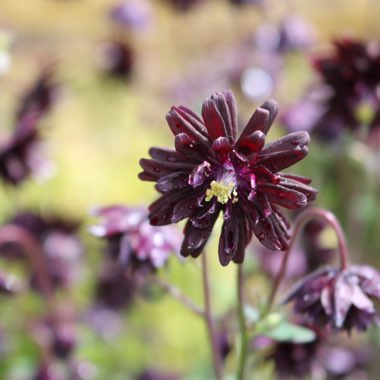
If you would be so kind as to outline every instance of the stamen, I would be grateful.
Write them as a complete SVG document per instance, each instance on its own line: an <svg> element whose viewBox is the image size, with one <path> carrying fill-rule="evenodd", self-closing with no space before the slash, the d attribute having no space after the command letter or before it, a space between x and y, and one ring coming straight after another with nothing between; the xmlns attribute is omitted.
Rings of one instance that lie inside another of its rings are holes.
<svg viewBox="0 0 380 380"><path fill-rule="evenodd" d="M222 204L226 204L230 199L235 204L238 200L237 196L238 196L234 183L232 182L227 183L223 182L213 181L211 182L210 187L206 192L206 197L205 199L207 202L211 200L213 196L217 197L217 201Z"/></svg>

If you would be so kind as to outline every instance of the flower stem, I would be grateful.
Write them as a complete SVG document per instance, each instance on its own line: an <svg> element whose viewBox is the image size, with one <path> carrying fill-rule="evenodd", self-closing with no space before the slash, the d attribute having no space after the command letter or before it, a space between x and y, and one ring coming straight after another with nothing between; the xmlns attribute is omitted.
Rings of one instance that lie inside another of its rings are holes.
<svg viewBox="0 0 380 380"><path fill-rule="evenodd" d="M244 380L246 360L247 358L247 350L248 338L245 319L244 310L244 300L243 289L244 283L243 270L243 266L240 264L237 271L237 296L238 304L237 302L238 311L238 315L240 334L240 344L239 363L237 371L237 380Z"/></svg>
<svg viewBox="0 0 380 380"><path fill-rule="evenodd" d="M280 284L285 274L288 260L290 253L294 246L297 238L307 221L314 219L321 219L331 226L335 231L338 241L338 249L340 260L341 269L344 270L348 265L348 250L344 234L341 226L334 214L326 210L318 208L309 208L299 214L294 223L294 229L290 240L288 249L285 253L282 261L280 269L275 279L267 306L267 313L270 311Z"/></svg>
<svg viewBox="0 0 380 380"><path fill-rule="evenodd" d="M203 288L205 308L204 313L204 317L206 325L208 332L212 355L214 371L217 380L223 380L223 372L221 356L217 341L214 322L212 315L211 306L211 298L209 280L207 260L205 251L201 256L202 262L202 270Z"/></svg>
<svg viewBox="0 0 380 380"><path fill-rule="evenodd" d="M192 312L198 316L203 317L201 318L205 317L205 312L190 299L178 289L178 288L167 282L163 279L155 276L154 283L157 285L166 292Z"/></svg>
<svg viewBox="0 0 380 380"><path fill-rule="evenodd" d="M15 243L21 246L28 257L35 273L37 282L45 296L47 296L48 306L51 311L54 310L54 294L53 287L45 260L39 244L29 232L23 228L16 225L9 224L0 227L0 245L8 243Z"/></svg>

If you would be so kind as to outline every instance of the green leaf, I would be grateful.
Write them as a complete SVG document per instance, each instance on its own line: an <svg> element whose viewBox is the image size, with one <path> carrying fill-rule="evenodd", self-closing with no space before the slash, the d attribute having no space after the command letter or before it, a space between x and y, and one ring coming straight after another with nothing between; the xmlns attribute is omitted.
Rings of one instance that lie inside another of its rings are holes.
<svg viewBox="0 0 380 380"><path fill-rule="evenodd" d="M316 336L315 332L307 328L287 322L288 321L282 321L272 328L265 331L261 331L261 334L271 338L277 341L281 341L297 343L305 343L312 342Z"/></svg>

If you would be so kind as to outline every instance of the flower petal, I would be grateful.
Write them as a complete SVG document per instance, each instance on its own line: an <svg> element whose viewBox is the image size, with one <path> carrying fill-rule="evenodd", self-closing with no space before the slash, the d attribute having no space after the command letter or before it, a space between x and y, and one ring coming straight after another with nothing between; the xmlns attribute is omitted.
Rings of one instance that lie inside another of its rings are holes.
<svg viewBox="0 0 380 380"><path fill-rule="evenodd" d="M183 117L183 111L173 106L166 116L166 121L167 119L168 124L174 135L176 135L180 133L184 133L191 137L195 141L203 145L208 146L210 145L207 137L193 125Z"/></svg>
<svg viewBox="0 0 380 380"><path fill-rule="evenodd" d="M217 105L212 97L211 99L206 99L203 104L202 109L202 116L204 120L208 133L210 140L213 141L220 137L225 137L229 139L227 127L222 115L219 110Z"/></svg>
<svg viewBox="0 0 380 380"><path fill-rule="evenodd" d="M182 256L187 257L187 256L198 257L202 252L211 234L212 229L216 221L218 216L218 212L213 214L209 214L203 218L202 223L202 228L197 228L191 220L195 218L190 218L186 224L184 231L185 236L182 244L180 252Z"/></svg>

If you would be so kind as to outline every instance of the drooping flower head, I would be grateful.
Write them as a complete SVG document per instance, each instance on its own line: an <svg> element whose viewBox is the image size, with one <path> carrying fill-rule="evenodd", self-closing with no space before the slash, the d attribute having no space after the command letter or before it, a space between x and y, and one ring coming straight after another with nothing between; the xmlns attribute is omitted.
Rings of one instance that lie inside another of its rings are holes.
<svg viewBox="0 0 380 380"><path fill-rule="evenodd" d="M305 131L291 134L265 145L266 135L277 113L277 103L271 100L266 102L255 111L241 135L237 138L237 117L235 100L232 91L228 91L217 92L203 103L202 118L186 107L173 107L167 115L167 120L170 128L175 136L175 149L153 147L149 152L152 158L139 161L144 171L138 176L143 180L156 182L156 188L163 195L150 206L150 222L154 225L167 225L188 218L184 231L185 235L181 249L182 256L199 256L207 242L219 214L223 213L224 220L219 243L219 259L222 265L226 265L232 260L238 263L243 261L245 248L251 238L252 231L263 245L272 250L285 250L288 246L288 233L289 223L277 206L293 209L301 208L316 197L317 191L309 186L310 180L299 176L283 173L282 170L303 159L308 153L309 136Z"/></svg>
<svg viewBox="0 0 380 380"><path fill-rule="evenodd" d="M365 331L370 324L379 322L379 314L376 309L373 300L380 300L380 273L374 269L368 266L359 266L353 265L345 269L341 270L333 267L324 267L312 273L297 283L286 298L284 303L294 301L294 306L295 312L302 314L309 322L318 327L327 328L340 331L345 330L349 332L355 328L359 331Z"/></svg>
<svg viewBox="0 0 380 380"><path fill-rule="evenodd" d="M180 240L179 233L175 228L169 227L163 229L154 227L149 222L146 209L140 208L133 208L121 205L100 208L94 212L101 220L99 224L90 228L93 235L106 239L108 244L107 248L109 255L120 263L124 270L137 271L153 271L163 266L171 254L178 252Z"/></svg>

